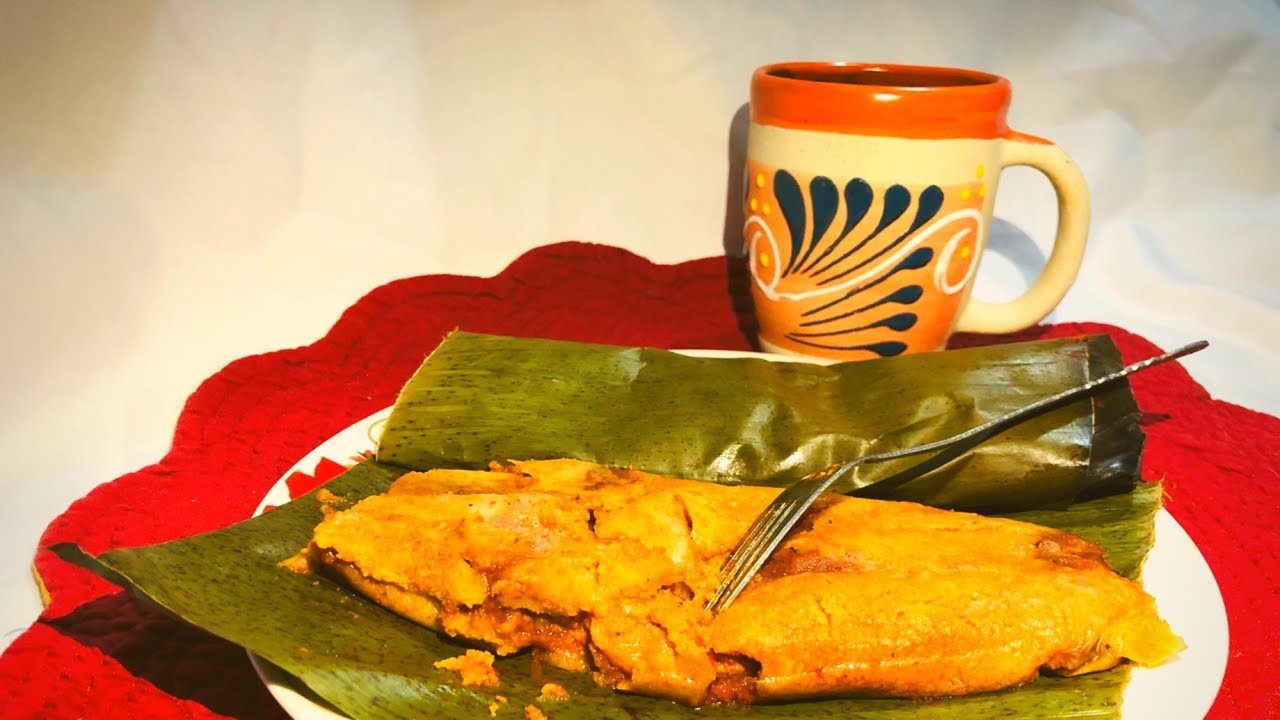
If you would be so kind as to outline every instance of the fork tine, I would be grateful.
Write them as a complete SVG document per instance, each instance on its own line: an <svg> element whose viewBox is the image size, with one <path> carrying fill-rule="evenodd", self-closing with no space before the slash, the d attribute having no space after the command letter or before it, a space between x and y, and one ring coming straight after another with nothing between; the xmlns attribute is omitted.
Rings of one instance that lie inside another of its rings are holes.
<svg viewBox="0 0 1280 720"><path fill-rule="evenodd" d="M810 477L785 488L766 508L751 526L722 565L716 590L705 607L713 613L717 612L735 600L764 563L808 509L832 484L852 471L862 461L854 460L829 473Z"/></svg>
<svg viewBox="0 0 1280 720"><path fill-rule="evenodd" d="M743 557L749 553L749 547L759 542L762 537L766 537L775 531L780 520L794 502L793 498L788 497L783 494L774 500L760 518L739 541L736 552L731 556L735 563L741 561Z"/></svg>
<svg viewBox="0 0 1280 720"><path fill-rule="evenodd" d="M782 491L757 518L738 542L734 550L726 559L721 568L721 578L724 578L731 568L738 566L755 551L762 539L766 539L775 532L802 493L797 493L797 487L805 487L793 485Z"/></svg>
<svg viewBox="0 0 1280 720"><path fill-rule="evenodd" d="M767 538L772 528L783 514L784 504L779 502L783 495L779 495L756 519L722 564L718 576L716 589L706 607L714 611L724 600L725 596L733 587L746 559L755 552L762 538Z"/></svg>
<svg viewBox="0 0 1280 720"><path fill-rule="evenodd" d="M708 609L716 608L723 602L725 596L736 582L749 557L755 552L761 541L769 536L770 530L782 515L782 506L772 503L756 521L736 546L733 552L726 558L719 571L716 590L708 602Z"/></svg>
<svg viewBox="0 0 1280 720"><path fill-rule="evenodd" d="M714 613L731 603L745 588L751 579L786 536L789 529L805 511L807 505L800 498L789 503L783 512L779 513L769 532L759 535L751 545L745 547L749 550L728 575L722 575L717 591L708 607Z"/></svg>
<svg viewBox="0 0 1280 720"><path fill-rule="evenodd" d="M789 487L777 496L752 525L722 566L716 590L706 607L713 612L732 602L767 558L786 535L788 530L811 502L810 497L821 487L821 483L799 483Z"/></svg>
<svg viewBox="0 0 1280 720"><path fill-rule="evenodd" d="M748 538L744 538L740 543L731 559L721 571L719 578L719 582L721 586L732 584L742 572L744 567L748 567L759 553L761 546L766 543L775 534L785 521L791 506L778 505L768 521L761 525L760 529Z"/></svg>
<svg viewBox="0 0 1280 720"><path fill-rule="evenodd" d="M730 568L740 562L752 546L778 516L781 512L781 508L776 498L756 518L743 536L739 540L733 551L725 558L720 568L720 574L722 578Z"/></svg>

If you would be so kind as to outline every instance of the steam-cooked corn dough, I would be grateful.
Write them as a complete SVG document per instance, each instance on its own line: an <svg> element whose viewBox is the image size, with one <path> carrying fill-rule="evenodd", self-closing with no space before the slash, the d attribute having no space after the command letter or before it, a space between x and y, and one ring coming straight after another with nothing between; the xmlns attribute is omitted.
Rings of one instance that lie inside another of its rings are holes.
<svg viewBox="0 0 1280 720"><path fill-rule="evenodd" d="M496 465L492 472L443 470L405 475L386 492L328 516L317 528L309 552L315 561L376 602L443 633L486 643L503 655L531 648L551 665L591 673L600 684L697 705L719 702L745 703L838 694L931 697L983 692L1029 682L1043 669L1066 675L1106 669L1126 658L1142 665L1159 664L1182 647L1143 589L1108 568L1097 545L1054 529L915 505L832 496L820 500L733 605L714 617L703 609L723 559L778 490L681 480L565 460Z"/></svg>

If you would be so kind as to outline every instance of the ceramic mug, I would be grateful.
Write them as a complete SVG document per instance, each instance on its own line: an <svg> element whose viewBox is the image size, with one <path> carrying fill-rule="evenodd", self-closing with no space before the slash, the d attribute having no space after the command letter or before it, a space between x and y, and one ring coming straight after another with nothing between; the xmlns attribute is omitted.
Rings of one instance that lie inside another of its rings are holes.
<svg viewBox="0 0 1280 720"><path fill-rule="evenodd" d="M1059 303L1076 277L1085 246L1091 207L1082 173L1064 152L1049 141L1010 130L1004 121L1011 94L1010 81L987 73L953 68L833 63L781 63L758 68L752 80L746 171L744 233L761 344L765 350L855 360L942 349L952 331L1011 332L1037 323ZM1022 297L1005 304L987 304L968 297L984 247L1001 169L1025 164L1044 172L1058 193L1057 237L1044 269Z"/></svg>

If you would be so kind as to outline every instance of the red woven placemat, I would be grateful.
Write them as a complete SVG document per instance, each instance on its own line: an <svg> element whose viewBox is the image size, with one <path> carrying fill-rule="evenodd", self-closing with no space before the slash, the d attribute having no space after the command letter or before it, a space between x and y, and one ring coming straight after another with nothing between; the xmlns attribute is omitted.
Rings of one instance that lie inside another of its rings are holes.
<svg viewBox="0 0 1280 720"><path fill-rule="evenodd" d="M458 328L479 332L662 347L751 349L741 276L724 257L660 266L621 249L568 242L530 251L494 278L425 275L378 287L350 308L326 336L310 346L237 360L198 387L181 413L171 452L162 461L98 487L50 524L40 544L75 541L91 552L169 540L228 525L249 516L263 495L296 460L334 433L392 402L401 386L447 331ZM1135 378L1134 386L1149 432L1143 475L1167 480L1170 511L1201 548L1223 590L1231 626L1231 654L1225 683L1210 716L1226 718L1280 717L1280 630L1269 618L1280 609L1279 523L1274 490L1280 477L1280 420L1211 398L1180 367L1162 367ZM5 718L284 718L283 713L258 682L242 649L171 619L94 576L41 550L34 563L52 601L39 620L0 657L0 710ZM1005 337L959 336L954 345L1106 332L1113 337L1128 361L1156 352L1148 341L1117 328L1085 323L1042 327Z"/></svg>

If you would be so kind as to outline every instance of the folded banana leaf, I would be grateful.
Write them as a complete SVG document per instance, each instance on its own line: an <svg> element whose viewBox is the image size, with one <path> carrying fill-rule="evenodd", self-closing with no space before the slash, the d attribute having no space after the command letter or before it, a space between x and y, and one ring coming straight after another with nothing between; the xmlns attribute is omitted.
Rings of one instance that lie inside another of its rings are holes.
<svg viewBox="0 0 1280 720"><path fill-rule="evenodd" d="M406 384L380 437L378 460L411 469L449 466L480 468L492 460L573 457L601 464L631 466L665 475L733 483L784 485L857 455L892 450L944 438L999 415L1122 367L1118 351L1107 336L1011 344L825 366L754 359L697 358L666 351L453 332ZM1138 411L1129 387L1124 385L1027 422L961 455L949 454L936 461L940 466L917 479L880 491L875 484L920 461L912 458L860 467L850 487L837 488L864 496L916 501L951 508L1021 509L1065 506L1077 499L1130 490L1136 477L1144 438L1137 425Z"/></svg>
<svg viewBox="0 0 1280 720"><path fill-rule="evenodd" d="M492 460L567 456L722 482L784 483L868 448L883 450L936 438L1119 367L1118 355L1105 337L960 351L828 367L750 360L696 359L659 351L511 339L455 333L429 358L404 391L383 434L378 461L365 461L324 487L350 503L385 490L406 468L479 467ZM510 700L497 708L497 717L517 717L540 694L525 655L497 661L503 684L495 692L461 687L455 674L433 668L434 661L462 653L464 648L377 605L322 577L296 575L277 566L306 545L323 512L313 493L251 520L205 535L148 547L113 550L94 558L72 544L53 547L62 558L89 568L201 628L241 645L295 676L320 698L354 718L485 718L497 692ZM1132 395L1123 387L1096 399L1044 415L891 492L895 496L955 507L1003 508L1026 520L1065 529L1102 543L1116 570L1134 577L1151 543L1152 520L1160 499L1159 485L1134 484L1141 442ZM1128 670L1122 668L1072 679L1047 677L1006 692L927 702L880 699L843 699L769 706L691 709L663 700L624 694L596 686L586 677L547 670L574 695L568 702L543 707L556 720L714 718L989 718L1117 717ZM848 490L867 492L895 469L870 467Z"/></svg>
<svg viewBox="0 0 1280 720"><path fill-rule="evenodd" d="M71 543L52 547L61 558L88 568L195 625L248 649L293 675L320 698L356 720L401 718L486 719L498 693L509 699L497 708L497 717L523 718L522 707L535 702L542 684L533 680L528 655L499 659L495 665L503 678L499 689L479 690L458 685L455 673L434 669L433 662L463 653L464 648L369 601L322 576L296 575L276 565L306 545L323 512L313 493L252 519L212 533L159 545L109 551L94 559ZM1128 670L1123 668L1070 679L1045 676L1026 686L1002 692L944 700L843 699L747 707L708 707L695 710L664 700L620 693L595 685L588 677L544 668L545 675L563 684L573 695L568 702L538 703L554 720L668 720L706 718L791 718L802 720L839 717L869 720L987 718L1117 717ZM1008 515L1078 533L1103 544L1116 570L1134 578L1150 543L1153 516L1160 503L1160 486L1141 482L1130 492L1079 503L1065 510L1042 510ZM369 461L326 483L325 488L350 503L383 491L405 470Z"/></svg>

